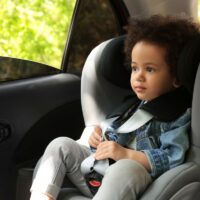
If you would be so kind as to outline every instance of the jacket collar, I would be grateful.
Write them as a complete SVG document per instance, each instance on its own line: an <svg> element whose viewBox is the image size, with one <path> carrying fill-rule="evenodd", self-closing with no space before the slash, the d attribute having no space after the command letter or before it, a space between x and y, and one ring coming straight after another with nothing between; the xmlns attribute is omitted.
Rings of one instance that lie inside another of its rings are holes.
<svg viewBox="0 0 200 200"><path fill-rule="evenodd" d="M171 121L176 119L180 116L185 112L187 108L191 107L191 97L184 87L180 87L170 92L160 96L142 105L140 109L143 109L148 112L152 114L156 120L163 121Z"/></svg>

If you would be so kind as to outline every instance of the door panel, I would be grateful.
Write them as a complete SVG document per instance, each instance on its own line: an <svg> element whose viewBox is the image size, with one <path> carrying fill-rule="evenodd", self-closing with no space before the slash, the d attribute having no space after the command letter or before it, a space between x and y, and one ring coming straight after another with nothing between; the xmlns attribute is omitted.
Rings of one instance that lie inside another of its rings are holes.
<svg viewBox="0 0 200 200"><path fill-rule="evenodd" d="M80 101L80 77L72 74L61 74L59 70L52 69L37 62L38 68L36 66L36 62L25 61L25 63L20 59L11 59L12 64L14 60L18 62L11 65L9 57L8 61L3 65L1 60L0 73L3 78L1 81L5 81L0 84L0 157L1 161L0 168L0 199L5 200L16 200L16 187L18 191L20 179L23 184L21 192L18 199L22 200L21 194L25 196L25 192L24 188L28 188L24 177L20 177L17 181L17 174L23 174L29 178L28 185L30 182L31 172L21 169L28 168L33 168L49 142L54 138L61 136L67 136L74 139L78 139L84 127ZM124 33L123 25L127 21L123 11L125 6L117 1L97 0L92 1L86 0L78 0L76 3L64 52L61 67L63 72L81 74L84 63L90 51L98 44L106 40ZM51 41L52 48L47 46L48 55L55 54L54 45L56 43ZM44 55L45 47L41 49L36 48L39 57ZM24 50L27 54L32 48L25 48L14 48ZM124 16L125 21L119 24L119 19ZM23 43L26 47L29 43L35 41L29 39L28 43ZM38 45L40 41L36 40L33 44ZM58 25L59 29L54 28L56 35L56 31L61 31ZM60 36L61 43L66 42ZM59 59L54 59L54 61L59 63ZM13 38L12 35L8 34L9 38ZM43 23L43 18L38 19ZM5 17L4 22L8 19ZM113 5L118 4L118 7Z"/></svg>
<svg viewBox="0 0 200 200"><path fill-rule="evenodd" d="M1 84L0 91L0 124L5 125L0 127L6 127L7 131L1 128L0 133L0 157L1 161L0 170L0 199L14 200L17 170L22 167L33 167L35 164L37 159L41 156L46 145L54 138L60 136L68 136L77 139L80 135L83 128L83 121L80 103L80 77L70 74L58 74L55 75L9 82Z"/></svg>

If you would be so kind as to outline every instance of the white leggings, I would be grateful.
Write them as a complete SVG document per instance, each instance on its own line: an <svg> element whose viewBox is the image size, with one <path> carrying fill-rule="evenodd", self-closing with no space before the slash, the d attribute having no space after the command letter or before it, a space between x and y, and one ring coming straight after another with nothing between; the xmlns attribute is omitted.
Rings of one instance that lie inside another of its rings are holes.
<svg viewBox="0 0 200 200"><path fill-rule="evenodd" d="M67 175L68 179L82 192L84 196L88 197L94 200L106 200L110 199L115 200L135 200L146 188L151 182L151 178L149 174L143 166L136 162L132 160L124 159L118 161L110 166L107 170L103 179L102 184L94 198L86 184L85 180L80 170L80 166L83 160L90 155L90 149L85 146L79 144L75 141L69 138L65 137L60 137L53 140L47 147L38 166L36 167L35 171L35 175L31 189L31 192L35 191L43 193L46 193L54 199L56 199L60 191L65 175Z"/></svg>

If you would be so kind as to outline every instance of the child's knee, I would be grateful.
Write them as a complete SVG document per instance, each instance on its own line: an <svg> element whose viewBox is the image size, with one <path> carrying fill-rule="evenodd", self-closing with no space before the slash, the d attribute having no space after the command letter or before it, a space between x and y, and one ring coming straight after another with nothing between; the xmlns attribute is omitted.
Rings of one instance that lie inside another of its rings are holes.
<svg viewBox="0 0 200 200"><path fill-rule="evenodd" d="M135 161L126 159L124 159L117 161L117 162L110 166L106 172L106 176L110 176L113 178L111 179L125 180L129 180L133 179L134 181L135 182L148 179L150 178L150 176L146 170L142 165Z"/></svg>
<svg viewBox="0 0 200 200"><path fill-rule="evenodd" d="M70 153L71 150L74 145L75 141L70 138L66 137L58 137L51 141L47 147L46 151L47 151L51 152L55 154L57 152L59 153L63 151L66 153Z"/></svg>
<svg viewBox="0 0 200 200"><path fill-rule="evenodd" d="M114 188L115 191L119 189L120 190L121 189L125 191L129 191L130 190L135 193L139 194L140 192L144 191L147 186L152 182L151 177L147 171L142 165L135 161L126 159L123 159L118 161L109 167L107 170L102 183L110 187Z"/></svg>

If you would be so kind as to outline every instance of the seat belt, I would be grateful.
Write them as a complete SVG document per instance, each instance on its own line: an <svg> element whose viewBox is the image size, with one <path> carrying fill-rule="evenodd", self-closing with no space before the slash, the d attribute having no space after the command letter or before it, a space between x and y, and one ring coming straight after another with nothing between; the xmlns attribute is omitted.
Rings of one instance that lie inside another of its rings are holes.
<svg viewBox="0 0 200 200"><path fill-rule="evenodd" d="M137 109L133 115L126 121L120 126L116 129L115 128L115 133L119 134L126 134L132 132L136 130L145 124L153 118L153 115L142 109ZM81 171L83 175L84 175L88 174L94 170L98 173L104 176L106 170L109 165L109 161L108 159L95 161L97 160L94 159L94 154L92 154L84 160L83 161L81 164ZM120 117L114 117L103 121L100 125L100 126L102 129L102 131L103 139L106 140L106 134L105 136L108 127L115 121Z"/></svg>

